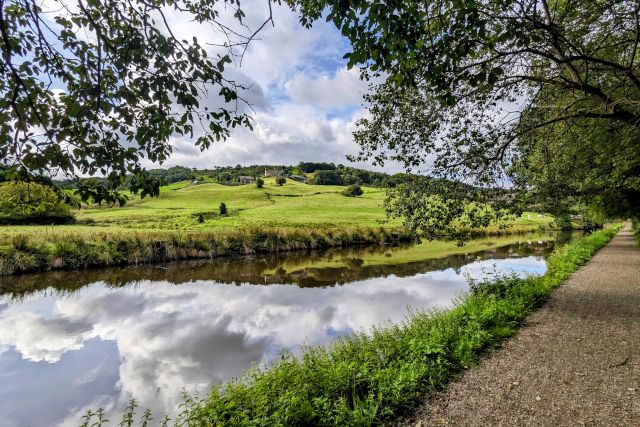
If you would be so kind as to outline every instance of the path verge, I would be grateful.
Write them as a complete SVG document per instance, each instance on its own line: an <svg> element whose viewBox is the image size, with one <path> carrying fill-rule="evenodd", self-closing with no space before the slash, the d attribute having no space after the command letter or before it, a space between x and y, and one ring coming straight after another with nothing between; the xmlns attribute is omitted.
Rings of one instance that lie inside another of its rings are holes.
<svg viewBox="0 0 640 427"><path fill-rule="evenodd" d="M399 425L503 426L640 425L640 289L640 251L628 225L611 242L575 273L560 288L553 292L548 302L529 317L517 335L506 342L502 348L465 373L460 380L452 384L444 391L424 401L414 416L400 421Z"/></svg>

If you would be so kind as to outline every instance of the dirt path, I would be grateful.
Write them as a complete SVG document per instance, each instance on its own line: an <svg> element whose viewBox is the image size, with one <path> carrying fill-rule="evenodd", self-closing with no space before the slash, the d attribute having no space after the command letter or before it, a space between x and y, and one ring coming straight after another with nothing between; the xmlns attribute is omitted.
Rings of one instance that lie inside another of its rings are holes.
<svg viewBox="0 0 640 427"><path fill-rule="evenodd" d="M628 226L554 293L547 304L531 316L516 336L506 342L504 346L465 373L460 380L450 385L446 391L423 403L412 418L401 421L399 425L422 426L441 425L470 426L640 426L640 251Z"/></svg>

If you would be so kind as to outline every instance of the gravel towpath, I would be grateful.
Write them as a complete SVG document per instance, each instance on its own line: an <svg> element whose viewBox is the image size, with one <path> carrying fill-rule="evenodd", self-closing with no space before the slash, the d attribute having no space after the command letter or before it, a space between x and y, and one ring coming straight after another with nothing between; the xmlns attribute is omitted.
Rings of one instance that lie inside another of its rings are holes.
<svg viewBox="0 0 640 427"><path fill-rule="evenodd" d="M398 425L421 426L640 426L640 251L628 226L552 294L547 304L530 316L517 335L465 373L444 391L423 402L415 414L400 421Z"/></svg>

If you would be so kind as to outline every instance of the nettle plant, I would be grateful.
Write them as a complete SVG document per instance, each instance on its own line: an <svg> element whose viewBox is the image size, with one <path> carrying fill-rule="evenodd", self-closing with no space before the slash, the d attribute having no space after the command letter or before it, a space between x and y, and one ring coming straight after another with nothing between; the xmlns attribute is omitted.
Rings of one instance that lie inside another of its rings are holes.
<svg viewBox="0 0 640 427"><path fill-rule="evenodd" d="M195 139L195 144L203 150L228 137L231 127L251 127L251 106L242 96L243 86L225 74L225 66L242 55L256 34L243 25L245 15L238 0L56 0L44 2L32 0L0 0L0 152L9 179L50 181L51 176L73 180L82 200L123 204L127 197L117 190L125 181L130 190L153 196L159 193L159 181L146 173L141 163L143 159L163 163L172 152L171 137L185 135ZM197 24L208 24L221 42L204 44L194 37L188 41L173 30L172 23L176 17L185 18ZM272 22L269 3L267 19L257 30ZM87 176L100 176L99 180L83 180Z"/></svg>

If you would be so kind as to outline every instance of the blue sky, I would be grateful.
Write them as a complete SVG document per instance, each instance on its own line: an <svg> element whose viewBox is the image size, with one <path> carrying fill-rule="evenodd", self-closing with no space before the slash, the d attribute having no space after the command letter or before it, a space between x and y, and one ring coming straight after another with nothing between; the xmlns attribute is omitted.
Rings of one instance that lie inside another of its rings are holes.
<svg viewBox="0 0 640 427"><path fill-rule="evenodd" d="M237 63L228 70L237 80L251 85L251 90L244 95L251 100L254 107L255 131L235 130L227 141L215 145L205 152L200 152L189 138L177 138L173 140L174 154L164 166L181 165L203 168L216 165L257 164L296 164L301 161L323 161L347 164L346 155L357 153L358 149L352 138L355 120L366 114L361 95L367 89L368 83L360 81L358 69L347 70L344 56L349 50L349 43L332 24L320 20L309 30L299 23L298 15L285 6L274 5L274 27L268 25L248 49L241 64ZM172 15L172 24L180 34L197 36L201 43L214 42L219 35L206 26L195 26L182 16ZM249 28L257 28L268 15L267 0L247 0L241 3L247 17L245 21ZM374 169L368 164L355 165ZM388 167L388 171L398 171L398 168Z"/></svg>
<svg viewBox="0 0 640 427"><path fill-rule="evenodd" d="M369 83L361 81L359 69L347 70L344 55L350 48L349 43L332 24L321 19L310 29L304 28L300 23L298 14L286 6L273 4L273 26L267 25L251 43L241 61L237 60L225 69L226 77L250 88L240 94L253 105L254 130L234 129L228 141L217 143L202 153L194 143L198 136L197 131L193 138L177 136L171 139L174 154L162 165L145 162L147 168L167 167L178 165L201 168L241 164L296 164L302 161L317 161L349 164L345 156L359 152L352 136L356 121L367 114L362 95L368 88ZM224 36L210 24L201 24L191 21L191 15L165 9L165 14L174 34L179 39L190 40L196 36L201 46L206 46L212 56L218 53L215 46L225 42ZM264 22L269 13L268 0L243 0L241 4L246 15L243 27L224 10L221 20L236 31L249 34ZM70 10L77 9L77 3L65 0L43 0L43 8L53 16L61 12L60 3L65 3ZM201 100L200 104L215 109L220 107L222 102L215 89L207 99ZM353 166L381 170L366 163L353 164ZM389 172L398 172L401 168L391 165L384 169Z"/></svg>

